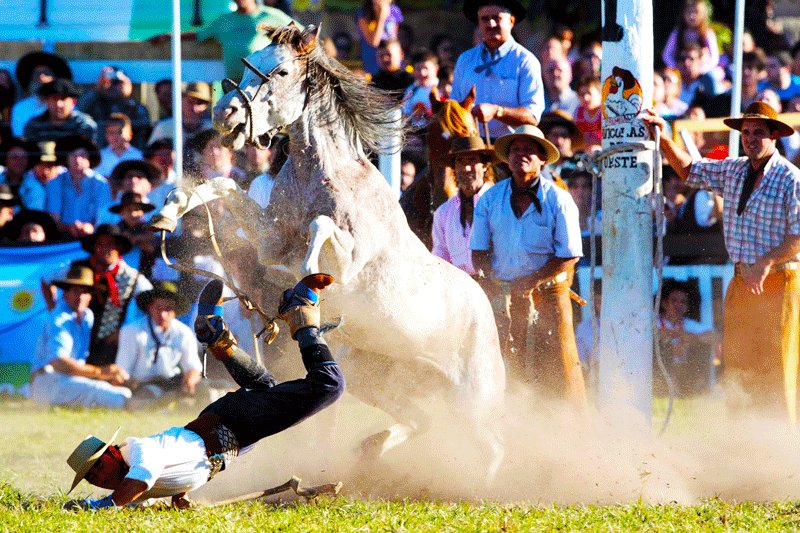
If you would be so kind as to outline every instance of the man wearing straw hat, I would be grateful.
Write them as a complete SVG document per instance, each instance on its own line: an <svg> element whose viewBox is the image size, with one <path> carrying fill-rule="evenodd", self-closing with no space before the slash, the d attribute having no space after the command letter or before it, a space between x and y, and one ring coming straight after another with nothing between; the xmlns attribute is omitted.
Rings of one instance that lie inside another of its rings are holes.
<svg viewBox="0 0 800 533"><path fill-rule="evenodd" d="M55 405L123 408L131 395L131 391L121 385L127 381L129 375L114 364L99 366L86 363L89 350L90 334L95 318L89 307L95 277L88 267L72 264L65 278L56 280L52 283L63 291L63 295L49 315L37 344L36 359L32 366L31 381L32 397L36 402Z"/></svg>
<svg viewBox="0 0 800 533"><path fill-rule="evenodd" d="M582 407L585 402L585 389L574 336L570 292L575 264L582 255L582 245L577 207L569 194L551 181L541 178L542 167L559 159L559 151L536 126L524 125L497 140L495 151L499 159L508 163L512 177L497 184L487 191L476 206L471 240L472 258L480 280L490 298L501 291L501 305L495 308L501 338L506 340L506 354L510 368L524 379L532 379L546 392L555 396L562 395Z"/></svg>
<svg viewBox="0 0 800 533"><path fill-rule="evenodd" d="M493 185L493 170L491 164L494 160L494 150L486 147L481 137L460 137L453 140L449 154L450 164L454 169L458 193L437 208L433 215L432 232L433 245L431 253L447 261L471 275L476 273L472 263L469 242L475 205L485 192Z"/></svg>
<svg viewBox="0 0 800 533"><path fill-rule="evenodd" d="M94 485L114 491L100 500L89 499L70 502L68 508L90 510L121 506L154 498L172 496L173 506L187 506L186 493L200 487L225 468L233 458L247 451L260 440L297 424L335 402L344 392L344 379L320 331L319 297L322 290L334 281L328 274L314 274L308 276L283 293L276 317L289 323L292 338L297 341L307 373L304 378L277 384L272 374L237 346L236 340L222 320L220 307L215 305L222 293L222 284L212 280L201 295L195 330L198 340L206 344L210 353L224 364L231 376L241 387L209 405L199 416L184 427L175 427L147 438L129 438L123 445L111 446L115 433L107 443L93 436L85 438L66 461L76 473L70 491L84 478Z"/></svg>
<svg viewBox="0 0 800 533"><path fill-rule="evenodd" d="M711 189L723 196L723 227L727 251L735 266L735 274L727 290L724 309L723 350L727 375L740 380L758 401L775 406L785 402L790 423L796 424L798 357L800 337L800 170L779 154L776 144L780 138L794 134L793 128L777 118L777 112L765 102L754 102L747 107L742 117L724 119L727 126L740 132L744 156L720 160L703 159L696 162L665 133L665 120L650 109L641 116L653 132L656 127L662 131L660 147L670 165L687 185Z"/></svg>

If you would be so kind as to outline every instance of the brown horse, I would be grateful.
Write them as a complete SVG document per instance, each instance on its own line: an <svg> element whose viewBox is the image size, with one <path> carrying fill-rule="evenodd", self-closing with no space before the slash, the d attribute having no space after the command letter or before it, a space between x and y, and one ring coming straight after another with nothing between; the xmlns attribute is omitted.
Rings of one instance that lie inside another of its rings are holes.
<svg viewBox="0 0 800 533"><path fill-rule="evenodd" d="M420 240L430 249L432 245L431 233L433 213L439 206L455 193L457 189L447 155L453 138L458 137L479 136L478 127L471 113L475 100L475 87L461 102L453 100L440 101L438 91L435 87L431 92L430 98L433 114L428 124L426 138L427 142L428 170L414 182L406 191L400 202L407 219L410 227Z"/></svg>

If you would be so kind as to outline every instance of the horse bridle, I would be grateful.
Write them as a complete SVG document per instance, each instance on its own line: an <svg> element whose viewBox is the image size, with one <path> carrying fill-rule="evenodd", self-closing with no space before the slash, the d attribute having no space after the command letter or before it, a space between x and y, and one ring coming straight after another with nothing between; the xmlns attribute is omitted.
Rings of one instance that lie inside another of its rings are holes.
<svg viewBox="0 0 800 533"><path fill-rule="evenodd" d="M259 93L263 85L269 82L272 76L286 63L300 59L305 61L306 67L306 80L307 84L303 107L304 112L309 102L310 84L310 60L307 54L296 56L293 58L282 61L266 74L254 65L246 58L241 58L242 63L260 78L261 82L251 98L247 94L240 85L229 78L225 78L222 82L222 88L225 93L235 90L241 98L246 111L246 117L249 124L248 140L252 142L257 142L254 135L254 126L253 113L251 104Z"/></svg>

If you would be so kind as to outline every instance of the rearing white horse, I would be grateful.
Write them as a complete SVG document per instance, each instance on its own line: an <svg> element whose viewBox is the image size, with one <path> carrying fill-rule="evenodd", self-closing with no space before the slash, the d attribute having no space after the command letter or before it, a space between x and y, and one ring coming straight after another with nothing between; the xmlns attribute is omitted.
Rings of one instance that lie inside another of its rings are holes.
<svg viewBox="0 0 800 533"><path fill-rule="evenodd" d="M229 179L219 178L196 187L193 195L175 194L152 224L171 231L178 217L204 200L225 196L225 203L258 249L261 263L287 269L298 279L307 273L328 272L338 281L327 290L323 312L332 317L342 316L342 324L331 337L350 351L341 357L350 393L392 415L397 423L375 440L381 453L431 425L423 402L447 392L446 403L473 425L479 444L490 448L486 467L493 475L503 458L502 444L486 422L501 407L505 386L505 371L490 303L480 287L467 274L431 254L410 230L395 196L364 150L380 151L381 141L397 131L390 100L322 52L316 32L291 26L267 29L273 44L243 60L248 67L239 86L233 86L214 108L215 127L224 134L225 142L237 150L247 142L264 145L281 128L288 127L291 140L289 159L276 179L269 207L263 211Z"/></svg>

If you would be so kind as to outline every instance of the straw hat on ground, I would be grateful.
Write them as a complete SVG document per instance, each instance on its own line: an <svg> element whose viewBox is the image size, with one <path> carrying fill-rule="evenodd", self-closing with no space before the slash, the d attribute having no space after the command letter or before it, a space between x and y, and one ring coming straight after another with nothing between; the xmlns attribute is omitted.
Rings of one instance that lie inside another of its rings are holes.
<svg viewBox="0 0 800 533"><path fill-rule="evenodd" d="M557 148L550 141L546 139L542 131L538 127L527 124L517 127L514 131L514 133L502 136L495 143L495 151L499 159L504 162L508 163L508 156L511 144L516 140L523 138L532 140L540 146L545 151L546 157L545 163L548 164L554 163L560 159L560 154Z"/></svg>
<svg viewBox="0 0 800 533"><path fill-rule="evenodd" d="M737 118L731 117L723 120L724 124L734 130L741 131L743 121L747 119L757 119L766 121L770 127L778 131L781 137L791 136L795 131L793 127L777 119L778 114L770 105L765 102L758 101L750 104L747 108L742 116Z"/></svg>
<svg viewBox="0 0 800 533"><path fill-rule="evenodd" d="M87 436L76 448L72 453L67 460L68 465L77 473L68 492L69 494L85 476L117 436L121 428L118 428L107 443L92 435Z"/></svg>

